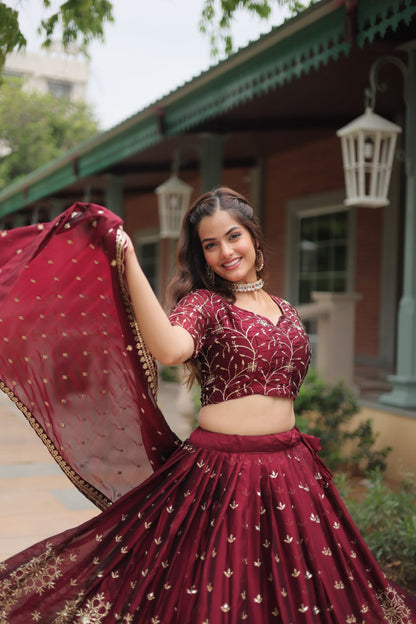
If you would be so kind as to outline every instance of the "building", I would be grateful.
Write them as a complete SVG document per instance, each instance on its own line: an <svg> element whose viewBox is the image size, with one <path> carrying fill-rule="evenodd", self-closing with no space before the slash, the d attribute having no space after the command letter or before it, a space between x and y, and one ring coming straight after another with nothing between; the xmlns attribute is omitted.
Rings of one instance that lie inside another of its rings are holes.
<svg viewBox="0 0 416 624"><path fill-rule="evenodd" d="M73 101L85 101L89 69L87 60L78 57L76 53L71 53L60 51L59 46L55 45L46 52L38 53L25 51L13 52L7 56L3 74L22 78L24 82L24 88L29 91L33 90L43 94L49 93L56 97L66 97Z"/></svg>
<svg viewBox="0 0 416 624"><path fill-rule="evenodd" d="M413 115L416 110L416 68L414 36L416 29L416 0L323 0L135 115L0 193L0 220L16 225L26 212L36 210L51 217L78 199L100 203L121 214L157 293L161 296L172 264L173 239L160 236L155 188L169 177L175 157L179 164L179 177L192 186L194 195L219 184L231 186L249 197L258 210L268 245L269 289L298 304L310 304L315 290L325 293L313 315L317 324L317 353L332 354L325 374L342 370L350 348L354 383L358 385L364 414L374 418L381 444L399 445L400 452L393 461L396 474L405 466L416 468L412 444L416 430L416 205L414 154L415 144ZM338 130L364 112L364 95L375 67L387 88L376 93L375 112L403 127L398 158L394 161L388 206L377 208L345 205L345 183ZM345 301L349 306L348 321L342 322Z"/></svg>

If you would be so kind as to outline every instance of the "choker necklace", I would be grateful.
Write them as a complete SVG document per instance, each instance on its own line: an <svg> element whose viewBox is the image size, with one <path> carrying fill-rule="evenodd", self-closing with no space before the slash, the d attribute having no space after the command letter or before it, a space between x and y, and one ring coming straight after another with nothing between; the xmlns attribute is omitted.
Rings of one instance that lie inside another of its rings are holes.
<svg viewBox="0 0 416 624"><path fill-rule="evenodd" d="M233 292L237 292L242 293L256 291L262 289L262 288L264 284L264 280L260 278L256 281L251 283L232 283L231 285L231 289Z"/></svg>

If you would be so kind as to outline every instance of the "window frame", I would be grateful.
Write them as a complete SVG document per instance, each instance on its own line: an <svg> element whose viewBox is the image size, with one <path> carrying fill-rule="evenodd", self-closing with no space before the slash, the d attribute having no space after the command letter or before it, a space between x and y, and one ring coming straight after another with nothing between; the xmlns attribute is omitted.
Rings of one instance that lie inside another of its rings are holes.
<svg viewBox="0 0 416 624"><path fill-rule="evenodd" d="M159 296L160 286L160 238L159 231L153 229L148 231L141 231L134 234L133 240L136 253L140 263L142 263L143 258L143 254L142 250L144 245L151 244L156 244L156 251L154 260L155 264L155 286L154 291L157 297Z"/></svg>
<svg viewBox="0 0 416 624"><path fill-rule="evenodd" d="M307 197L288 200L286 208L286 239L285 276L285 293L288 299L295 305L299 304L300 255L299 251L301 219L340 212L346 212L348 229L347 238L347 265L346 292L354 292L356 223L355 214L355 208L346 206L343 201L345 196L344 190L328 193L313 195Z"/></svg>

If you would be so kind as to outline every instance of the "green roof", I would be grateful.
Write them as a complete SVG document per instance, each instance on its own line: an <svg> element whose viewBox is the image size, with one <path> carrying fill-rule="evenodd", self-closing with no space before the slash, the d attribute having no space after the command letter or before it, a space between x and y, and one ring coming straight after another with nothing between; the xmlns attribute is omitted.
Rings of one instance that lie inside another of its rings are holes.
<svg viewBox="0 0 416 624"><path fill-rule="evenodd" d="M167 137L190 131L201 123L302 76L343 55L349 55L351 44L345 41L345 6L340 6L330 0L323 0L295 18L291 19L220 63L110 130L98 135L0 192L0 216L12 213L37 200L52 195L77 180L100 172L128 157L162 141ZM358 28L357 41L360 46L386 31L388 27L396 29L399 23L409 21L416 13L415 0L361 0L358 4ZM163 115L163 135L160 130L159 115L161 110Z"/></svg>

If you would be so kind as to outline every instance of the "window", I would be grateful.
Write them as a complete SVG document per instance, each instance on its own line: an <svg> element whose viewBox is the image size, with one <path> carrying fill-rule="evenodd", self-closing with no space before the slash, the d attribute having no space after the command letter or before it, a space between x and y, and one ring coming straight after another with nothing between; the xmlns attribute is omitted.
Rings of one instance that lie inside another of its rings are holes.
<svg viewBox="0 0 416 624"><path fill-rule="evenodd" d="M72 84L68 82L55 80L48 80L48 92L56 98L61 98L65 97L70 98L72 91Z"/></svg>
<svg viewBox="0 0 416 624"><path fill-rule="evenodd" d="M155 238L138 239L136 246L138 258L145 274L154 292L157 294L159 285L159 240L156 236Z"/></svg>
<svg viewBox="0 0 416 624"><path fill-rule="evenodd" d="M317 214L313 216L304 216L300 218L300 231L298 257L299 274L297 298L299 303L307 303L311 301L311 291L345 292L348 288L348 212L344 210L325 214Z"/></svg>

